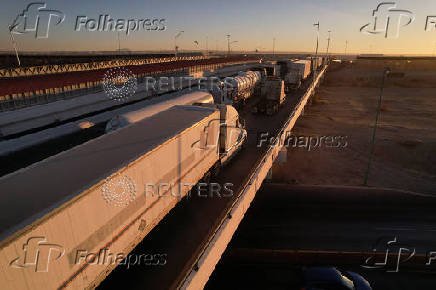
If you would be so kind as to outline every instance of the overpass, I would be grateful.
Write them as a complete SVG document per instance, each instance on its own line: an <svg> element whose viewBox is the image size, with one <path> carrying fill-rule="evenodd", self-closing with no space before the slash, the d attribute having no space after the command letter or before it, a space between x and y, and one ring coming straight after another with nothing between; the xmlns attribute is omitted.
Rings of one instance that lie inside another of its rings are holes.
<svg viewBox="0 0 436 290"><path fill-rule="evenodd" d="M116 265L96 265L89 263L80 267L70 266L70 271L54 271L55 275L44 272L36 272L31 267L20 272L13 265L27 241L33 237L46 237L50 241L62 232L61 228L47 227L45 217L55 219L62 214L46 212L36 221L10 235L0 243L0 252L2 256L0 276L6 287L13 289L30 289L32 285L44 285L51 288L92 288L97 286L104 280L102 286L122 278L124 284L133 283L142 289L150 287L196 289L204 286L254 197L279 153L286 136L286 132L291 130L323 79L326 69L325 67L316 77L313 83L309 79L302 89L288 96L284 106L277 115L271 117L251 115L247 107L242 113L247 123L249 142L247 147L218 177L218 183L233 183L235 190L230 198L204 198L196 196L182 200L159 224L151 233L141 224L124 228L121 233L109 233L109 238L95 236L95 240L106 245L99 250L102 251L115 245L120 249L120 243L124 243L124 252L143 253L149 250L161 250L167 254L168 260L164 268L153 268L148 271L140 271L139 275L127 278L126 275L135 275L135 271L124 271L119 267L107 278ZM261 130L276 135L280 141L278 146L257 147L258 135ZM65 251L70 252L80 244L72 238L69 245L63 245ZM58 222L57 227L63 227Z"/></svg>

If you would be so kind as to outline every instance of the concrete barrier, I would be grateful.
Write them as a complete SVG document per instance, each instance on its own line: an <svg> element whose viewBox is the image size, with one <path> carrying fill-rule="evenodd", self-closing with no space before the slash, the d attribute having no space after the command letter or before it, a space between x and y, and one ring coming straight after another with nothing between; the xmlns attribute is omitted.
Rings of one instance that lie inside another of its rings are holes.
<svg viewBox="0 0 436 290"><path fill-rule="evenodd" d="M213 235L204 246L201 254L192 266L190 271L186 275L179 285L180 289L203 289L216 265L220 259L237 228L244 216L266 176L283 145L286 137L286 132L291 130L302 113L305 107L325 72L327 68L326 66L318 75L305 94L301 99L282 128L277 137L279 141L277 146L270 146L265 154L239 193L237 198L229 209Z"/></svg>

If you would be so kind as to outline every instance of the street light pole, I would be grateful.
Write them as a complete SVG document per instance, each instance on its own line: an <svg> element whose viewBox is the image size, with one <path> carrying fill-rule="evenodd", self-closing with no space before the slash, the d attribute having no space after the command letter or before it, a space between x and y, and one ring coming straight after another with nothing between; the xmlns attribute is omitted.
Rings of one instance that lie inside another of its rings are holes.
<svg viewBox="0 0 436 290"><path fill-rule="evenodd" d="M319 39L319 29L320 25L318 20L318 22L314 24L313 25L317 27L317 35L316 42L315 59L315 66L316 68L313 75L313 83L315 82L316 76L316 71L318 68L318 55Z"/></svg>
<svg viewBox="0 0 436 290"><path fill-rule="evenodd" d="M273 58L275 55L275 38L273 38Z"/></svg>
<svg viewBox="0 0 436 290"><path fill-rule="evenodd" d="M378 106L376 116L373 132L370 145L370 150L367 167L365 174L363 186L367 186L367 184L371 163L374 150L374 146L376 134L377 125L379 117L381 106L384 87L386 77L391 71L390 67L386 67L383 71L382 84L381 82L380 94L378 102Z"/></svg>
<svg viewBox="0 0 436 290"><path fill-rule="evenodd" d="M182 33L184 33L183 29L182 31L180 31L175 35L174 40L175 53L175 57L177 57L178 52L177 39L177 38L181 36Z"/></svg>
<svg viewBox="0 0 436 290"><path fill-rule="evenodd" d="M228 48L227 56L230 56L230 36L232 35L229 34L227 35L225 36L227 36Z"/></svg>
<svg viewBox="0 0 436 290"><path fill-rule="evenodd" d="M329 36L327 40L328 40L326 55L327 61L329 60L329 50L331 35L331 30L328 30Z"/></svg>

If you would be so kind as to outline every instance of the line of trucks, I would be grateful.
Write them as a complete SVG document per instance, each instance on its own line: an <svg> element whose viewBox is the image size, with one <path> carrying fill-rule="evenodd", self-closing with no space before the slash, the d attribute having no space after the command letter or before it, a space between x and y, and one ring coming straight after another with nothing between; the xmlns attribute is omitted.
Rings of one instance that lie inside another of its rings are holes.
<svg viewBox="0 0 436 290"><path fill-rule="evenodd" d="M196 91L182 92L173 99L112 118L106 125L106 134L18 171L0 178L0 207L3 217L0 221L0 261L0 279L6 289L23 289L30 285L36 288L83 288L98 285L118 263L96 263L92 260L80 259L83 253L93 253L95 258L102 253L129 253L200 180L207 180L214 175L242 149L247 137L245 125L236 108L255 94L262 100L255 107L261 112L271 114L278 109L285 99L285 81L280 76L279 71L271 75L262 67L258 70L241 73L227 82L223 79L218 92ZM48 252L49 264L40 265L27 254L32 245L54 245L56 253ZM299 77L303 79L308 76L305 65Z"/></svg>

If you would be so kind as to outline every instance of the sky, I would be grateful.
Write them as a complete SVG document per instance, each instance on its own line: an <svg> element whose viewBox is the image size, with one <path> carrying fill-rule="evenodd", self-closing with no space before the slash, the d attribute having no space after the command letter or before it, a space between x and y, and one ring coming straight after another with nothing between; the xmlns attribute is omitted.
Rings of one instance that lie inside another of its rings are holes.
<svg viewBox="0 0 436 290"><path fill-rule="evenodd" d="M436 47L436 28L425 31L427 16L436 16L436 0L408 0L394 1L397 9L407 10L405 17L399 18L400 26L407 24L410 15L415 19L409 24L400 28L398 36L386 38L383 33L375 34L360 32L361 27L374 21L372 13L382 1L330 0L307 0L303 1L285 0L180 0L176 1L162 0L136 0L74 1L56 0L40 1L46 4L46 9L58 10L65 15L64 21L56 26L57 16L52 17L47 38L35 39L35 31L26 31L22 34L13 34L19 51L116 51L120 42L121 48L136 51L163 50L173 50L175 45L175 37L180 31L184 31L176 40L180 50L206 49L206 43L210 50L227 50L227 39L226 35L230 34L231 47L232 51L272 51L275 38L275 51L292 52L311 52L315 50L317 32L312 23L320 22L319 41L319 52L325 52L327 48L328 29L331 31L330 51L334 53L344 53L347 45L347 53L420 54L432 55ZM127 35L125 31L89 31L82 24L79 31L74 30L79 16L85 22L107 14L113 19L122 21L152 19L161 20L163 30L147 31L144 27ZM14 20L32 1L10 0L3 0L0 15L0 51L9 51L13 49L8 28Z"/></svg>

